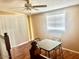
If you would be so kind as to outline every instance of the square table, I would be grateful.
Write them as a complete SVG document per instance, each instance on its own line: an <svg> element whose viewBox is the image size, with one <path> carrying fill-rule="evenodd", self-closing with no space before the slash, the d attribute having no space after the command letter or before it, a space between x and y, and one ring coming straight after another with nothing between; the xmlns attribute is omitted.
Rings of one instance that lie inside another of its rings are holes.
<svg viewBox="0 0 79 59"><path fill-rule="evenodd" d="M48 52L48 57L50 57L50 51L55 50L55 48L59 47L60 45L61 47L62 42L57 41L50 39L44 39L42 40L37 42L37 46L41 49L42 49Z"/></svg>

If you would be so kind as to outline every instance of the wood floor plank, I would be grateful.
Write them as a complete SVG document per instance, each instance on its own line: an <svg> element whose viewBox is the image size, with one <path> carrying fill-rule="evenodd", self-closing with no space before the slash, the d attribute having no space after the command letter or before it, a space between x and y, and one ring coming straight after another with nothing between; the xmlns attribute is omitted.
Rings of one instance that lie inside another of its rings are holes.
<svg viewBox="0 0 79 59"><path fill-rule="evenodd" d="M28 43L23 45L22 45L18 47L11 49L11 51L12 59L30 59L29 48L30 50L31 46L30 43ZM66 50L63 50L64 59L79 59L79 54L74 53ZM60 59L60 57L58 56L57 59ZM52 57L52 51L51 53L51 59ZM59 55L60 54L56 54L58 55ZM44 52L43 53L44 55Z"/></svg>

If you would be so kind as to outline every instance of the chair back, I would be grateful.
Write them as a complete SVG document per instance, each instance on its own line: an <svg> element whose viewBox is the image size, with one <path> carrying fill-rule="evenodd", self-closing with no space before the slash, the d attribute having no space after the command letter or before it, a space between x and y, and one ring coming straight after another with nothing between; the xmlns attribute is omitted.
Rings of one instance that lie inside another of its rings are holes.
<svg viewBox="0 0 79 59"><path fill-rule="evenodd" d="M61 38L55 37L51 40L62 42Z"/></svg>

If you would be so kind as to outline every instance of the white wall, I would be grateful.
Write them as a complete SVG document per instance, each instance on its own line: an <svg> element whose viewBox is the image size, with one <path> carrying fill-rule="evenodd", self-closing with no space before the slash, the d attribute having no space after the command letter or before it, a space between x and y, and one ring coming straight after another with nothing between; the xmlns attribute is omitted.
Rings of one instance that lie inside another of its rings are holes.
<svg viewBox="0 0 79 59"><path fill-rule="evenodd" d="M3 35L6 31L8 34L10 39L11 47L14 47L18 45L28 41L29 39L28 25L28 20L26 15L20 14L15 14L2 11L4 12L1 12L0 10L0 35ZM2 15L2 13L3 13L3 14Z"/></svg>

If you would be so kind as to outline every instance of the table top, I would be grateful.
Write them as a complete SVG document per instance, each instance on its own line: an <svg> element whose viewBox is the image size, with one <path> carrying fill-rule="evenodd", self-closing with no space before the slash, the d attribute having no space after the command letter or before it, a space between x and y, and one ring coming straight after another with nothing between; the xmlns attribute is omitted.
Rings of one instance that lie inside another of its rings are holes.
<svg viewBox="0 0 79 59"><path fill-rule="evenodd" d="M43 40L42 40L38 42L37 43L38 47L48 51L50 51L61 44L63 42L56 41L49 39L45 39Z"/></svg>

